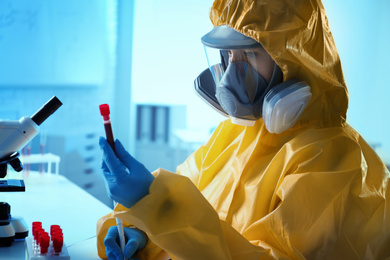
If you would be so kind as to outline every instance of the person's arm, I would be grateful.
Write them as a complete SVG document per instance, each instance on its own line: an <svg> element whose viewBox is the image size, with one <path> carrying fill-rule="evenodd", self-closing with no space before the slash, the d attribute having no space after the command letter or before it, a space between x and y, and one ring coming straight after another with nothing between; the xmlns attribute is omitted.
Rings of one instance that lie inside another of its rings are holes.
<svg viewBox="0 0 390 260"><path fill-rule="evenodd" d="M150 188L149 195L146 196L130 209L122 211L116 210L114 215L133 225L147 233L150 240L160 248L167 252L174 259L252 259L261 259L261 255L266 256L266 251L259 247L255 246L248 242L245 238L226 223L221 221L213 208L194 185L187 177L182 176L160 169L159 173Z"/></svg>
<svg viewBox="0 0 390 260"><path fill-rule="evenodd" d="M102 168L106 183L108 195L114 200L120 203L114 209L119 210L129 208L148 193L148 189L154 178L153 174L148 171L145 167L131 156L123 147L119 140L115 141L116 155L103 137L99 141L103 153ZM109 231L110 227L115 226L115 218L111 212L97 221L97 240L98 253L101 258L106 258L110 256L118 258L123 258L121 251L116 244L116 240L115 228ZM125 222L124 229L126 238L125 255L133 255L134 249L137 252L144 247L148 250L143 250L148 253L141 259L161 259L154 257L160 254L160 250L151 243L147 243L145 247L145 241L149 241L140 230L132 230L133 226ZM151 248L156 248L156 250L150 249Z"/></svg>

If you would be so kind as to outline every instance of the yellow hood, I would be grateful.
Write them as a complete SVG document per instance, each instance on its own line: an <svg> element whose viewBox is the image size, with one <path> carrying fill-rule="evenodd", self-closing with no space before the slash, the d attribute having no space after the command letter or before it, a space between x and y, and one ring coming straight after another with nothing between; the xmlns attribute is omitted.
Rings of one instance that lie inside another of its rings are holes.
<svg viewBox="0 0 390 260"><path fill-rule="evenodd" d="M209 15L214 26L226 25L259 42L273 58L283 71L284 80L296 78L305 81L310 85L313 96L308 106L296 126L311 124L315 124L322 127L327 126L335 126L345 123L348 103L348 95L344 80L340 61L332 35L330 31L326 15L321 1L315 0L255 0L215 0Z"/></svg>

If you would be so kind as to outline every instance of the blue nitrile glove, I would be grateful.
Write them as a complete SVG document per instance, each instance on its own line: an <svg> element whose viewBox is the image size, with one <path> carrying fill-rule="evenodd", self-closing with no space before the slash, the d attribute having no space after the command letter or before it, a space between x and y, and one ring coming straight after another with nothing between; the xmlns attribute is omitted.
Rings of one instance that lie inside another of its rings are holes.
<svg viewBox="0 0 390 260"><path fill-rule="evenodd" d="M100 137L99 144L103 152L102 161L102 168L106 183L108 195L112 199L128 208L132 207L132 206L149 193L149 188L155 177L145 168L145 166L132 157L125 149L118 139L115 142L115 146L116 156L105 138Z"/></svg>
<svg viewBox="0 0 390 260"><path fill-rule="evenodd" d="M131 257L139 250L145 247L147 242L147 238L146 234L139 230L134 228L125 227L123 228L126 242L125 249L125 258L127 259ZM111 226L108 230L107 234L104 240L105 249L106 251L106 255L109 260L123 260L124 258L122 251L120 247L120 242L118 230L116 226ZM135 259L134 257L130 259Z"/></svg>

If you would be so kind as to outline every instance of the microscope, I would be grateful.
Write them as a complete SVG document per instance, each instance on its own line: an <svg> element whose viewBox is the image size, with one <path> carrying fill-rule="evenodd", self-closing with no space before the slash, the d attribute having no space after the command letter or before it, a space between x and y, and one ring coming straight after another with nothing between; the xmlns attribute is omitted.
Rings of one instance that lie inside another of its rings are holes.
<svg viewBox="0 0 390 260"><path fill-rule="evenodd" d="M25 185L23 180L13 179L1 180L7 176L7 169L9 164L15 171L19 172L23 170L23 166L19 159L19 151L38 134L40 125L63 104L55 95L50 100L45 103L32 117L23 117L19 120L0 120L0 192L21 192L25 191ZM22 218L15 218L11 217L11 208L9 204L5 202L0 202L0 246L9 246L13 243L15 239L23 239L28 236L28 227Z"/></svg>

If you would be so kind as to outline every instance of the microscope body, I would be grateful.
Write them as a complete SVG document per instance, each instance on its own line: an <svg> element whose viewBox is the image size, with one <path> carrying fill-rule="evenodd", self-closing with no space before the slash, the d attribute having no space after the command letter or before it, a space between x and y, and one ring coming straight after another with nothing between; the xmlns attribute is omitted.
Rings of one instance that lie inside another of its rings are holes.
<svg viewBox="0 0 390 260"><path fill-rule="evenodd" d="M39 126L29 117L23 117L19 120L0 120L0 178L4 178L7 173L7 164L9 164L17 171L21 171L23 168L18 158L19 153L17 151L21 149L37 135L39 131ZM23 239L28 236L28 227L23 218L19 217L11 217L9 204L5 202L0 202L0 246L11 246L15 239ZM25 191L24 180L0 180L0 191Z"/></svg>
<svg viewBox="0 0 390 260"><path fill-rule="evenodd" d="M23 170L23 166L19 159L19 155L18 151L21 149L37 135L39 131L39 126L29 117L23 117L19 120L0 120L0 187L0 191L25 191L25 186L23 180L1 180L2 178L6 177L7 173L7 165L10 164L15 171L19 172Z"/></svg>
<svg viewBox="0 0 390 260"><path fill-rule="evenodd" d="M13 179L2 180L7 174L7 167L9 163L18 173L24 169L18 157L19 155L18 151L31 141L38 133L40 124L44 121L63 104L54 96L45 104L31 117L23 117L19 120L0 120L0 192L6 192L25 191L24 180L11 180ZM0 202L0 246L9 246L13 243L14 239L24 239L28 234L28 227L22 218L11 217L9 204L5 202Z"/></svg>
<svg viewBox="0 0 390 260"><path fill-rule="evenodd" d="M21 149L37 135L39 131L39 126L29 117L23 117L19 120L0 120L0 162Z"/></svg>
<svg viewBox="0 0 390 260"><path fill-rule="evenodd" d="M22 148L38 134L40 124L44 121L62 105L61 101L56 97L54 96L45 104L31 117L23 117L19 120L0 120L0 178L4 178L7 174L7 165L9 164L18 172L23 169L22 165L17 157L19 156L18 150ZM1 190L3 185L0 185L0 192Z"/></svg>

